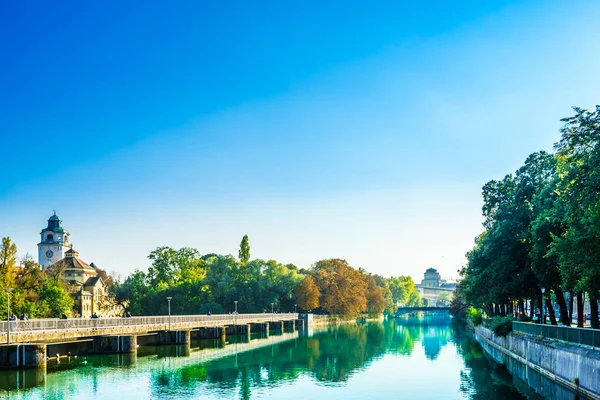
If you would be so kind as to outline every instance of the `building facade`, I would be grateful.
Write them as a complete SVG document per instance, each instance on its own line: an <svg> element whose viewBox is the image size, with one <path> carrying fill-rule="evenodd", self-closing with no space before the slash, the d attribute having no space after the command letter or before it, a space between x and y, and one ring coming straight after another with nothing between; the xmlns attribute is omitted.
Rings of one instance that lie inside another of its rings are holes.
<svg viewBox="0 0 600 400"><path fill-rule="evenodd" d="M69 233L62 226L62 222L55 213L48 219L48 226L40 231L41 240L38 244L38 262L43 269L46 269L47 267L64 258L66 252L69 248Z"/></svg>
<svg viewBox="0 0 600 400"><path fill-rule="evenodd" d="M62 226L62 222L55 213L48 219L48 227L41 231L42 242L38 244L40 265L48 274L62 283L74 300L73 315L79 317L90 317L95 313L99 316L109 317L122 315L122 307L114 302L109 293L109 288L102 276L102 271L93 264L89 264L79 258L79 254L72 246L68 239L69 234Z"/></svg>
<svg viewBox="0 0 600 400"><path fill-rule="evenodd" d="M427 299L429 306L437 306L441 293L453 294L456 290L456 283L452 282L448 282L442 278L436 269L432 268L428 268L424 273L424 277L420 284L415 284L415 286L419 292L419 295L423 298ZM446 295L441 297L447 297Z"/></svg>

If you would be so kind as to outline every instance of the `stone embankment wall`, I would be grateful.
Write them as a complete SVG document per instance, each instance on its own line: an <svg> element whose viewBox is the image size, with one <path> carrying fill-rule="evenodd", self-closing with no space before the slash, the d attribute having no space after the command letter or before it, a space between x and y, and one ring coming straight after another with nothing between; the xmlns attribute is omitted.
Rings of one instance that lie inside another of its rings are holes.
<svg viewBox="0 0 600 400"><path fill-rule="evenodd" d="M527 383L533 390L547 398L554 399L573 399L573 393L579 393L587 398L600 400L600 350L587 347L549 340L519 333L512 333L505 337L496 336L492 331L482 326L477 326L475 330L475 338L492 358L498 362L505 365L514 376Z"/></svg>

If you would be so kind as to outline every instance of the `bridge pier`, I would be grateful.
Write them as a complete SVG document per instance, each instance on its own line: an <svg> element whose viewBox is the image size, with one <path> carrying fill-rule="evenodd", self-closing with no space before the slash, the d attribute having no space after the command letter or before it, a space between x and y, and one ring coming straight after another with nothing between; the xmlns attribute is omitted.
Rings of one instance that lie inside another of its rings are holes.
<svg viewBox="0 0 600 400"><path fill-rule="evenodd" d="M292 331L293 333L295 330L295 325L294 320L284 320L286 321L282 321L284 329L287 329Z"/></svg>
<svg viewBox="0 0 600 400"><path fill-rule="evenodd" d="M269 322L265 322L261 323L254 323L250 324L253 325L252 330L252 331L259 332L264 332L268 337L269 333Z"/></svg>
<svg viewBox="0 0 600 400"><path fill-rule="evenodd" d="M173 330L171 331L159 331L157 335L157 344L163 345L180 344L189 344L191 339L191 330Z"/></svg>
<svg viewBox="0 0 600 400"><path fill-rule="evenodd" d="M274 330L283 332L284 321L273 321L269 323L269 326L270 330Z"/></svg>
<svg viewBox="0 0 600 400"><path fill-rule="evenodd" d="M103 336L95 337L93 341L93 353L134 353L137 349L137 337L134 335L123 336L119 335L117 336Z"/></svg>
<svg viewBox="0 0 600 400"><path fill-rule="evenodd" d="M197 332L195 336L199 339L216 339L214 338L225 339L226 337L226 327L201 327L195 332Z"/></svg>
<svg viewBox="0 0 600 400"><path fill-rule="evenodd" d="M12 345L0 345L0 369L17 369L40 368L45 368L46 364L46 353L47 351L46 344L16 344Z"/></svg>

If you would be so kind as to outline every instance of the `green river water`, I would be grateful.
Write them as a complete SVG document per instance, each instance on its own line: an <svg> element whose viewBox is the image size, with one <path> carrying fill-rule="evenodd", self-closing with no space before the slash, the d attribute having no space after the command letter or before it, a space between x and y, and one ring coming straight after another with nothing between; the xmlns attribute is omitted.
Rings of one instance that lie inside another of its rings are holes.
<svg viewBox="0 0 600 400"><path fill-rule="evenodd" d="M230 338L226 344L215 340L193 341L190 348L183 346L141 347L133 355L83 356L50 363L46 371L13 371L0 373L0 398L21 399L100 399L122 400L131 399L328 399L520 399L537 397L513 379L508 371L487 358L479 345L457 326L450 324L434 325L408 324L387 321L382 323L352 324L313 330L259 336Z"/></svg>

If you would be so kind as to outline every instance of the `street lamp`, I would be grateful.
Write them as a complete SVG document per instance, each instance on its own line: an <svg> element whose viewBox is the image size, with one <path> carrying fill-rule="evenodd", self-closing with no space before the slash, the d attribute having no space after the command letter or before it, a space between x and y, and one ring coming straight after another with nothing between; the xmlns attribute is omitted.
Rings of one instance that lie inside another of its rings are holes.
<svg viewBox="0 0 600 400"><path fill-rule="evenodd" d="M294 314L298 313L297 312L296 309L297 308L297 304L294 304Z"/></svg>
<svg viewBox="0 0 600 400"><path fill-rule="evenodd" d="M10 344L10 297L12 289L13 288L5 288L5 290L7 293L7 344Z"/></svg>
<svg viewBox="0 0 600 400"><path fill-rule="evenodd" d="M237 325L237 305L238 301L236 300L234 301L235 307L234 315L235 325Z"/></svg>
<svg viewBox="0 0 600 400"><path fill-rule="evenodd" d="M170 332L171 328L171 310L170 305L172 298L173 297L167 297L168 305L168 329Z"/></svg>
<svg viewBox="0 0 600 400"><path fill-rule="evenodd" d="M271 303L272 309L272 320L273 322L274 307L274 303Z"/></svg>
<svg viewBox="0 0 600 400"><path fill-rule="evenodd" d="M545 305L544 297L545 289L543 286L539 289L541 289L542 297L541 306L540 304L541 312L541 319L542 317L541 323L544 324L545 324L545 315L544 311Z"/></svg>

